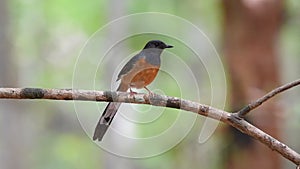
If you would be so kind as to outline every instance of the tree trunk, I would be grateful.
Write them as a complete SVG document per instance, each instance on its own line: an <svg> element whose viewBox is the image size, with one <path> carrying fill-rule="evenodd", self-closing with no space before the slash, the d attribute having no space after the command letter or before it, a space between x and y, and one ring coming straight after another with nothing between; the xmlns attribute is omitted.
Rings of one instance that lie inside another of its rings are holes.
<svg viewBox="0 0 300 169"><path fill-rule="evenodd" d="M279 32L282 24L283 6L283 2L279 0L277 1L262 0L258 1L248 0L239 1L223 0L224 20L224 52L229 72L231 87L229 99L232 110L234 111L239 109L246 104L261 96L272 89L280 85L280 81L277 54L277 43L279 36ZM263 145L237 132L233 132L232 143L234 146L230 147L226 162L227 168L234 169L262 168L267 169L277 169L281 168L279 155ZM265 104L260 108L250 113L249 118L254 124L272 136L280 140L280 127L282 126L279 122L281 119L278 113L282 114L277 100L273 100Z"/></svg>
<svg viewBox="0 0 300 169"><path fill-rule="evenodd" d="M18 102L5 100L1 100L0 109L0 136L1 140L0 143L0 168L7 169L16 169L27 168L25 161L25 154L29 153L25 149L24 144L25 146L24 131L25 129L22 120L23 113L19 113L25 110L20 107L20 105ZM8 1L2 0L0 2L0 87L12 87L17 86L17 69L15 65L16 60L12 55L11 37L9 30L9 23L10 19L8 9Z"/></svg>

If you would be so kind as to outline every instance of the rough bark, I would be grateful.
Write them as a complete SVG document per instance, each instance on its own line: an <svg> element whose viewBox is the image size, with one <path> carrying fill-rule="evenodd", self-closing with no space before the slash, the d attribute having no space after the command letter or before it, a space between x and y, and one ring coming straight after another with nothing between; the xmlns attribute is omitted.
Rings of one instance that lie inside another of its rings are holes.
<svg viewBox="0 0 300 169"><path fill-rule="evenodd" d="M300 164L300 155L292 149L256 127L252 125L242 118L238 116L238 113L231 113L198 103L180 98L154 94L137 94L133 95L130 93L120 92L100 91L82 90L60 89L51 89L29 88L0 88L0 98L5 99L41 99L64 100L72 100L95 101L120 102L142 104L147 104L155 106L167 107L184 110L192 112L221 121L233 127L266 145L265 147L277 152L287 159L298 165ZM300 85L300 79L292 83L285 85L272 91L268 94L258 99L256 102L260 102L264 98L270 95L273 96L281 92L277 92L279 89L286 88L291 85L292 87ZM266 98L262 103L268 100Z"/></svg>

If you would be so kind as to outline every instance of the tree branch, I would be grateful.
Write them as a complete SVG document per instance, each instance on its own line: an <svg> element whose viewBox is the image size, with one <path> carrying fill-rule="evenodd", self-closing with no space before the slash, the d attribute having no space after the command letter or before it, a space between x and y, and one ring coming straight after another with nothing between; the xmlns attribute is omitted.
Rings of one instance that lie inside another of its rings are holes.
<svg viewBox="0 0 300 169"><path fill-rule="evenodd" d="M239 111L238 112L238 116L242 118L243 118L252 110L256 108L262 104L276 95L282 92L298 85L300 85L300 79L294 81L279 87L273 90L262 97L251 103L246 106Z"/></svg>
<svg viewBox="0 0 300 169"><path fill-rule="evenodd" d="M131 95L130 93L122 92L99 91L87 90L58 89L26 88L0 88L0 99L40 99L63 100L73 100L105 102L119 102L141 104L147 104L155 106L166 107L185 110L218 120L219 120L232 126L244 133L256 139L267 146L271 149L276 151L284 157L297 165L300 165L300 155L295 151L286 145L282 143L246 121L240 117L238 113L231 113L195 102L174 97L155 94L154 95L140 94ZM274 90L260 99L257 104L252 104L257 107L278 93L297 85L300 81L296 81L292 83L281 87ZM250 111L255 108L249 104Z"/></svg>

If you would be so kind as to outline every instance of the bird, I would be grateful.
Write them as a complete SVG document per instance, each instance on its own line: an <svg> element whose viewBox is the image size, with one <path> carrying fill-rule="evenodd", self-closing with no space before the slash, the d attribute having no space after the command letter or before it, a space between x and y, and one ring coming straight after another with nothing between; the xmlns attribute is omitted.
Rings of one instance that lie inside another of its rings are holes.
<svg viewBox="0 0 300 169"><path fill-rule="evenodd" d="M131 88L139 89L144 88L151 94L152 93L147 87L155 78L160 68L161 63L161 59L160 57L163 50L167 48L173 48L173 45L167 45L163 42L159 40L152 40L147 42L143 49L137 54L130 59L124 66L119 73L116 81L120 80L120 84L116 91L126 92L129 88L131 96L137 93L133 92ZM113 102L109 102L101 116L96 126L93 137L94 142L96 140L101 141L110 125L119 108L122 103Z"/></svg>

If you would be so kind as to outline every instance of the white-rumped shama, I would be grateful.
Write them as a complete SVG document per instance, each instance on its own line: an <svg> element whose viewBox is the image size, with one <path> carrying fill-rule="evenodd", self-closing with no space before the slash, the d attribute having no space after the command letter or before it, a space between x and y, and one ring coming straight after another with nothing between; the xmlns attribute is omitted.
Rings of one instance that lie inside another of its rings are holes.
<svg viewBox="0 0 300 169"><path fill-rule="evenodd" d="M150 84L155 78L159 70L161 62L160 57L162 51L166 48L171 48L174 46L167 45L163 42L158 40L150 40L145 46L142 51L141 51L127 62L118 75L117 81L121 80L120 84L117 91L121 91L126 92L129 88L132 95L134 92L130 88L138 88L136 89L145 88L151 95L151 92L146 86ZM93 140L101 141L108 128L112 121L121 103L114 102L110 102L105 109L101 117L98 122L94 133Z"/></svg>

